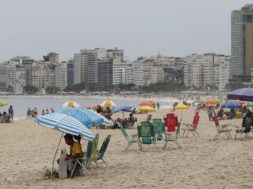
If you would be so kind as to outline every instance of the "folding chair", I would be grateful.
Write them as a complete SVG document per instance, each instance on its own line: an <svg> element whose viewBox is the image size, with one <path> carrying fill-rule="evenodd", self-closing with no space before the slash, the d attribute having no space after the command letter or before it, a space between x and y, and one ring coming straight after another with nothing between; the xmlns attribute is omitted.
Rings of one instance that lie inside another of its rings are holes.
<svg viewBox="0 0 253 189"><path fill-rule="evenodd" d="M128 149L131 144L136 143L137 143L138 139L138 138L137 134L129 136L126 131L122 125L122 124L119 123L119 127L123 135L127 141L128 144L124 151Z"/></svg>
<svg viewBox="0 0 253 189"><path fill-rule="evenodd" d="M88 143L86 152L83 158L73 158L74 164L70 174L70 178L72 178L73 177L75 172L78 171L79 171L79 173L83 175L85 173L82 173L86 170L92 174L93 173L89 170L91 161L92 159L92 148L93 144L92 142L94 141L89 141ZM77 167L79 168L77 171Z"/></svg>
<svg viewBox="0 0 253 189"><path fill-rule="evenodd" d="M110 141L111 135L108 135L103 142L101 146L99 152L98 150L97 156L95 162L98 166L98 161L101 160L103 164L104 163L107 167L108 165L104 159L103 158L106 151L109 143Z"/></svg>
<svg viewBox="0 0 253 189"><path fill-rule="evenodd" d="M236 135L235 133L235 141L238 133L239 134L241 135L241 139L245 139L248 138L249 133L251 130L252 121L252 117L247 117L243 119L243 121L242 126L238 127L237 128L235 131Z"/></svg>
<svg viewBox="0 0 253 189"><path fill-rule="evenodd" d="M163 138L163 136L165 132L165 127L164 123L161 122L161 118L159 122L155 122L151 123L154 125L154 128L156 140L162 140Z"/></svg>
<svg viewBox="0 0 253 189"><path fill-rule="evenodd" d="M165 122L165 127L167 127L167 132L165 132L165 143L163 147L164 151L166 149L168 142L175 142L175 143L179 149L180 148L182 147L178 144L177 140L179 136L180 130L180 125L181 125L178 121L177 117L174 115L169 117L164 118Z"/></svg>
<svg viewBox="0 0 253 189"><path fill-rule="evenodd" d="M229 129L227 128L228 124L224 125L220 125L218 120L217 116L214 116L213 119L214 122L217 130L217 133L215 137L214 136L214 140L218 139L221 134L221 133L225 133L227 137L227 139L232 139L230 132L233 130L231 129Z"/></svg>
<svg viewBox="0 0 253 189"><path fill-rule="evenodd" d="M155 135L154 126L152 124L146 125L144 123L144 127L143 125L141 125L137 127L138 139L138 144L139 150L142 150L143 145L147 145L154 144L155 146L155 151L156 149L156 139Z"/></svg>
<svg viewBox="0 0 253 189"><path fill-rule="evenodd" d="M183 123L183 125L184 125L187 127L182 129L183 131L182 137L184 137L185 132L187 132L186 136L188 137L188 136L190 132L194 135L192 136L199 136L198 131L197 133L197 128L199 121L199 117L200 119L198 112L196 112L196 114L194 116L192 124L187 124Z"/></svg>

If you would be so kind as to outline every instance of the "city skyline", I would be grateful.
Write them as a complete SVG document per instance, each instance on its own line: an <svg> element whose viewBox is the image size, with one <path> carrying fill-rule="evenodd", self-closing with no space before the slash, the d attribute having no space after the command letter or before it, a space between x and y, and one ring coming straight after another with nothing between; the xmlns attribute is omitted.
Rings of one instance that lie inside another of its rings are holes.
<svg viewBox="0 0 253 189"><path fill-rule="evenodd" d="M105 2L93 1L60 1L56 0L52 2L47 0L34 2L30 0L25 0L21 2L15 0L10 1L4 1L0 8L0 20L2 24L2 29L0 39L0 62L7 60L10 58L18 55L23 56L29 56L35 59L41 59L43 55L50 51L60 53L60 60L67 60L73 58L73 54L84 48L91 49L98 47L109 48L117 47L125 50L125 53L129 59L133 60L140 56L155 56L159 53L166 56L186 56L192 53L204 53L211 52L221 54L231 54L230 49L231 45L230 36L231 25L230 21L231 11L239 9L246 4L253 3L248 0L242 0L234 2L227 0L221 2L217 0L206 2L200 0L182 1L177 1L173 0L166 2L161 0L157 1L148 1L141 0L137 2L132 1L122 2L111 0Z"/></svg>

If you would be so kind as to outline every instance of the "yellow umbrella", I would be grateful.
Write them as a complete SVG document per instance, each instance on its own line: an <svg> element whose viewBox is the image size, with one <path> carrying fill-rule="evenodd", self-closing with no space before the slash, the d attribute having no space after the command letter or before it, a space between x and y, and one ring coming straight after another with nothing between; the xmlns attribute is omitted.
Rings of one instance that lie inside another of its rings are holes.
<svg viewBox="0 0 253 189"><path fill-rule="evenodd" d="M189 109L189 106L188 106L184 104L179 104L175 107L178 111L179 110Z"/></svg>
<svg viewBox="0 0 253 189"><path fill-rule="evenodd" d="M5 106L9 103L3 101L0 101L0 106Z"/></svg>
<svg viewBox="0 0 253 189"><path fill-rule="evenodd" d="M177 111L178 110L181 110L181 121L182 119L182 110L190 109L188 108L190 107L184 104L179 104L175 107Z"/></svg>
<svg viewBox="0 0 253 189"><path fill-rule="evenodd" d="M79 104L73 101L68 101L64 103L63 106L64 107L79 107Z"/></svg>
<svg viewBox="0 0 253 189"><path fill-rule="evenodd" d="M140 112L145 112L146 113L151 112L155 112L156 111L153 107L147 106L143 106L139 108Z"/></svg>
<svg viewBox="0 0 253 189"><path fill-rule="evenodd" d="M103 107L115 107L116 105L113 101L109 100L105 100L101 105Z"/></svg>

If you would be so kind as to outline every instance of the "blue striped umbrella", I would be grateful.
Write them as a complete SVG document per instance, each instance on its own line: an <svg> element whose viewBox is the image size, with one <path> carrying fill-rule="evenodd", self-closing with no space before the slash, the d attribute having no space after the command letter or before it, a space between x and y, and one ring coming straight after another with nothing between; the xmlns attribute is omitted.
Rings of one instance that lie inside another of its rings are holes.
<svg viewBox="0 0 253 189"><path fill-rule="evenodd" d="M67 133L78 136L79 135L80 135L85 139L91 141L93 140L95 136L89 131L89 129L78 120L70 116L64 114L56 113L52 113L54 114L50 114L39 116L38 115L34 121L38 124L51 128Z"/></svg>
<svg viewBox="0 0 253 189"><path fill-rule="evenodd" d="M65 107L67 108L63 108L57 111L57 113L65 114L74 118L78 120L82 123L87 127L89 128L93 126L105 125L109 126L112 125L112 122L107 119L103 116L94 111L86 109L84 109L73 107Z"/></svg>
<svg viewBox="0 0 253 189"><path fill-rule="evenodd" d="M134 108L133 106L122 106L118 107L112 110L113 113L116 113L121 111L126 112L132 112Z"/></svg>
<svg viewBox="0 0 253 189"><path fill-rule="evenodd" d="M224 103L220 106L223 108L239 108L242 106L240 104L233 102L229 101Z"/></svg>

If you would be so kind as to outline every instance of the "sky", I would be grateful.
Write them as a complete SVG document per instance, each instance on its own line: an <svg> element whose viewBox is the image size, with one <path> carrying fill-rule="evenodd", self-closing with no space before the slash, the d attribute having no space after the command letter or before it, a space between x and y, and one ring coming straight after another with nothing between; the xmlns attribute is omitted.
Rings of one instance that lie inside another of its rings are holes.
<svg viewBox="0 0 253 189"><path fill-rule="evenodd" d="M185 56L195 53L209 53L207 52L229 55L231 46L231 22L231 11L239 9L246 4L253 3L252 0L0 0L0 62L7 60L15 56L29 56L35 59L40 59L49 52L56 52L60 54L60 60L67 60L73 57L73 53L78 53L80 49L107 48L112 48L117 47L125 50L125 55L129 60L133 60L141 56L155 56L159 53L165 56Z"/></svg>

